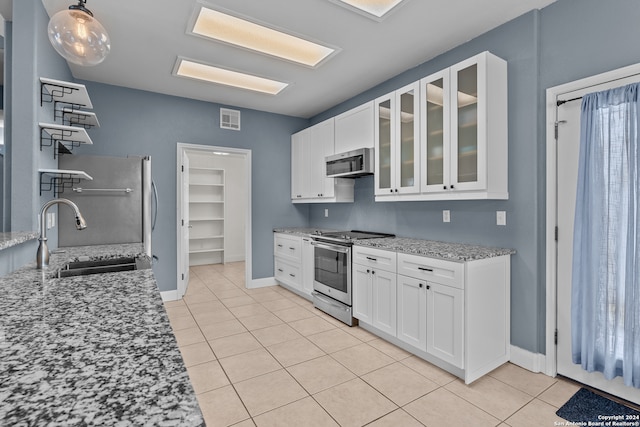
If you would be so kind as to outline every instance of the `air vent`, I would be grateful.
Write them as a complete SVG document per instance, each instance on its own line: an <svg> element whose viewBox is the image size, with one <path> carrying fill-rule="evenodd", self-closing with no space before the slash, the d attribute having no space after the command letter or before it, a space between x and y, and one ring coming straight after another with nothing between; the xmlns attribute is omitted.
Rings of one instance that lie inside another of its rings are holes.
<svg viewBox="0 0 640 427"><path fill-rule="evenodd" d="M222 108L220 110L220 127L224 129L240 130L240 111Z"/></svg>

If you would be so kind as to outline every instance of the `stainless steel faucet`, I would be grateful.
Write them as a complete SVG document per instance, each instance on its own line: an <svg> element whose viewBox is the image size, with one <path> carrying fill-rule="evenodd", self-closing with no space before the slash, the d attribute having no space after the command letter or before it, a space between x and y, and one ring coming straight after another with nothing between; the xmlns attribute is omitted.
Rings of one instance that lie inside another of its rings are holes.
<svg viewBox="0 0 640 427"><path fill-rule="evenodd" d="M40 229L39 246L37 252L37 268L40 269L47 268L49 264L49 259L50 255L46 241L47 241L46 234L46 213L49 207L60 203L68 205L74 211L76 222L76 227L79 231L85 229L87 226L86 222L81 213L77 205L73 202L67 199L59 198L47 202L43 205L40 214Z"/></svg>

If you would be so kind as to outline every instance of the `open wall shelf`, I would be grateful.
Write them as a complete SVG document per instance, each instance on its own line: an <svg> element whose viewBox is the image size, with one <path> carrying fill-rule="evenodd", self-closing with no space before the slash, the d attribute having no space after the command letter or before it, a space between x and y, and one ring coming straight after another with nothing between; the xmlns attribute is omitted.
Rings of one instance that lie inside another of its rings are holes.
<svg viewBox="0 0 640 427"><path fill-rule="evenodd" d="M93 127L98 127L100 126L99 122L95 113L87 111L81 110L75 110L69 107L63 107L61 111L61 116L64 124L76 126L80 126L86 129L89 129Z"/></svg>
<svg viewBox="0 0 640 427"><path fill-rule="evenodd" d="M94 144L86 131L83 127L70 126L44 123L39 123L40 129L40 150L44 147L53 147L54 160L59 152L68 153L75 148L83 144Z"/></svg>
<svg viewBox="0 0 640 427"><path fill-rule="evenodd" d="M92 109L93 107L87 91L84 85L40 77L41 87L41 105L46 102L63 103L75 110L82 108Z"/></svg>
<svg viewBox="0 0 640 427"><path fill-rule="evenodd" d="M79 183L82 180L93 180L93 178L84 171L72 170L48 169L39 169L38 171L40 175L40 194L41 196L43 191L54 191L54 197L64 192L65 188L70 188L75 184Z"/></svg>

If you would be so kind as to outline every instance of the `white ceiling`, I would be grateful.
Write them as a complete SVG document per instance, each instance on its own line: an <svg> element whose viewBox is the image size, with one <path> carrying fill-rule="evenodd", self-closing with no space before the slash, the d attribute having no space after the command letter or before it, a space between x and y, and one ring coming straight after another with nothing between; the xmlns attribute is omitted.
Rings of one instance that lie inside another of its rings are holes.
<svg viewBox="0 0 640 427"><path fill-rule="evenodd" d="M518 16L549 4L555 0L406 0L380 23L328 0L211 0L203 3L336 48L340 51L315 69L306 67L187 34L189 23L199 0L88 0L86 6L105 27L111 38L111 52L104 62L94 67L69 66L75 78L212 102L307 118L338 104L408 69L418 65ZM279 95L268 95L176 77L172 75L178 56L290 83ZM42 0L49 16L78 0Z"/></svg>

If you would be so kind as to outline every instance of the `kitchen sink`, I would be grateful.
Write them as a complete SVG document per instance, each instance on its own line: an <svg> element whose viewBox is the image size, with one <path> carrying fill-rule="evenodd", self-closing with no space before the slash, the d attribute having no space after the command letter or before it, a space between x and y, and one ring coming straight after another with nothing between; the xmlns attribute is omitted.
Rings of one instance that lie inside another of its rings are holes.
<svg viewBox="0 0 640 427"><path fill-rule="evenodd" d="M151 263L146 257L123 257L117 258L99 260L69 262L55 272L54 278L59 278L97 274L146 269L151 268Z"/></svg>

